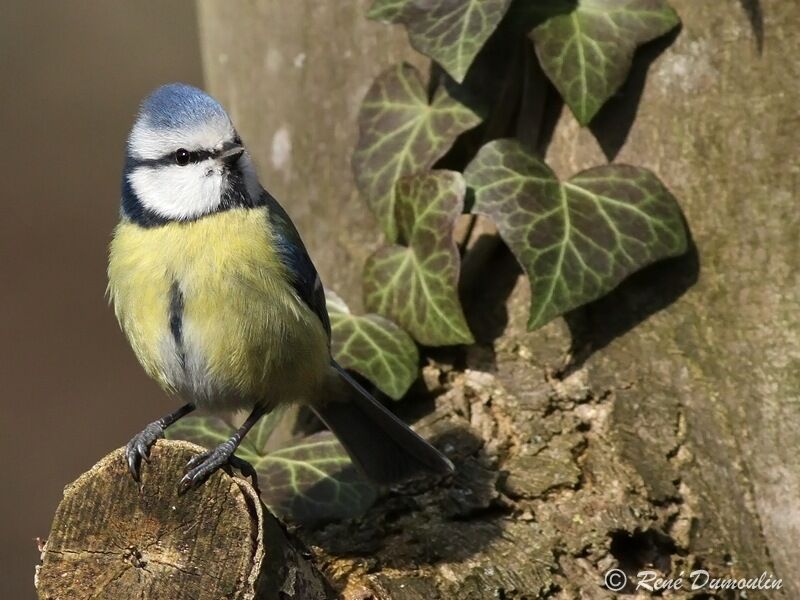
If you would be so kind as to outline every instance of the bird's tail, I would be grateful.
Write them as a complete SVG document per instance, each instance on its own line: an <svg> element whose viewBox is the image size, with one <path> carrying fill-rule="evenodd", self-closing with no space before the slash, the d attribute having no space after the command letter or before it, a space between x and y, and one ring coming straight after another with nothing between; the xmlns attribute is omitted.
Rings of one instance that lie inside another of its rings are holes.
<svg viewBox="0 0 800 600"><path fill-rule="evenodd" d="M369 479L380 484L390 484L405 480L424 472L447 474L453 472L454 468L450 460L418 435L383 406L336 362L332 360L332 366L338 374L337 378L347 383L356 393L350 393L347 402L331 401L321 406L314 407L315 413L336 436L345 448L353 461Z"/></svg>

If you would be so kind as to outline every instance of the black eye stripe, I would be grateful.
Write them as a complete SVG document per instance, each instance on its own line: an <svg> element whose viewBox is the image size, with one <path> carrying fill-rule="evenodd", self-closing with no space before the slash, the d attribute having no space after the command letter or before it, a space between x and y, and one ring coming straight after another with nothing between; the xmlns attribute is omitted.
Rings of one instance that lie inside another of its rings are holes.
<svg viewBox="0 0 800 600"><path fill-rule="evenodd" d="M172 152L156 159L140 159L131 157L130 162L133 167L152 167L176 165L176 152ZM205 150L189 151L189 159L188 163L197 163L214 157L216 153Z"/></svg>
<svg viewBox="0 0 800 600"><path fill-rule="evenodd" d="M216 154L206 150L188 151L184 149L179 149L174 154L175 160L178 165L183 166L192 163L197 163L211 158Z"/></svg>
<svg viewBox="0 0 800 600"><path fill-rule="evenodd" d="M194 163L203 161L213 157L215 153L205 150L196 151L190 152L190 162Z"/></svg>

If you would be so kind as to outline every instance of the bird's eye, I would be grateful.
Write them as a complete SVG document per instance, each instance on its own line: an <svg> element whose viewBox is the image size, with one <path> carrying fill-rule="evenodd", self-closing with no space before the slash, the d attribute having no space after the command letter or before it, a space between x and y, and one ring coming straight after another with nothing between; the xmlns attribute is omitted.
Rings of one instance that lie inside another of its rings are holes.
<svg viewBox="0 0 800 600"><path fill-rule="evenodd" d="M181 166L187 165L190 161L191 155L190 157L190 152L185 149L181 148L175 152L175 159L177 164Z"/></svg>

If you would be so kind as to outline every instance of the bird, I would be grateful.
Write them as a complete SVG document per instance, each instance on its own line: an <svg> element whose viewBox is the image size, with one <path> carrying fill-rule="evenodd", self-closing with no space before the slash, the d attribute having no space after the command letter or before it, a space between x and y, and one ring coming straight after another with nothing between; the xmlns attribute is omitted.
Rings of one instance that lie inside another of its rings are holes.
<svg viewBox="0 0 800 600"><path fill-rule="evenodd" d="M446 475L454 471L450 460L394 415L331 356L331 328L322 281L295 226L281 204L261 185L252 159L225 108L203 90L180 82L162 85L142 101L125 146L119 223L115 227L109 251L108 295L121 328L144 371L170 395L183 401L179 408L148 425L127 443L124 454L130 474L138 483L152 447L168 427L199 407L212 412L250 411L242 426L224 443L190 459L178 487L181 493L199 486L218 469L236 463L235 451L246 434L266 413L293 404L308 406L340 441L354 463L367 478L378 484L391 484L425 474Z"/></svg>

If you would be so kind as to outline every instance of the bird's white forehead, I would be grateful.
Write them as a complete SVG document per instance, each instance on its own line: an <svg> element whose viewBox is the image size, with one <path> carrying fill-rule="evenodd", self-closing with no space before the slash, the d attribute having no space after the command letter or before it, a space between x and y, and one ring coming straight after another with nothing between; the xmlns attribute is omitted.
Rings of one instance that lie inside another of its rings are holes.
<svg viewBox="0 0 800 600"><path fill-rule="evenodd" d="M152 127L145 118L136 123L131 132L128 143L130 155L138 159L158 159L179 149L183 148L191 151L203 149L208 150L220 148L223 143L233 140L236 134L231 121L224 115L219 115L182 127L170 128Z"/></svg>

